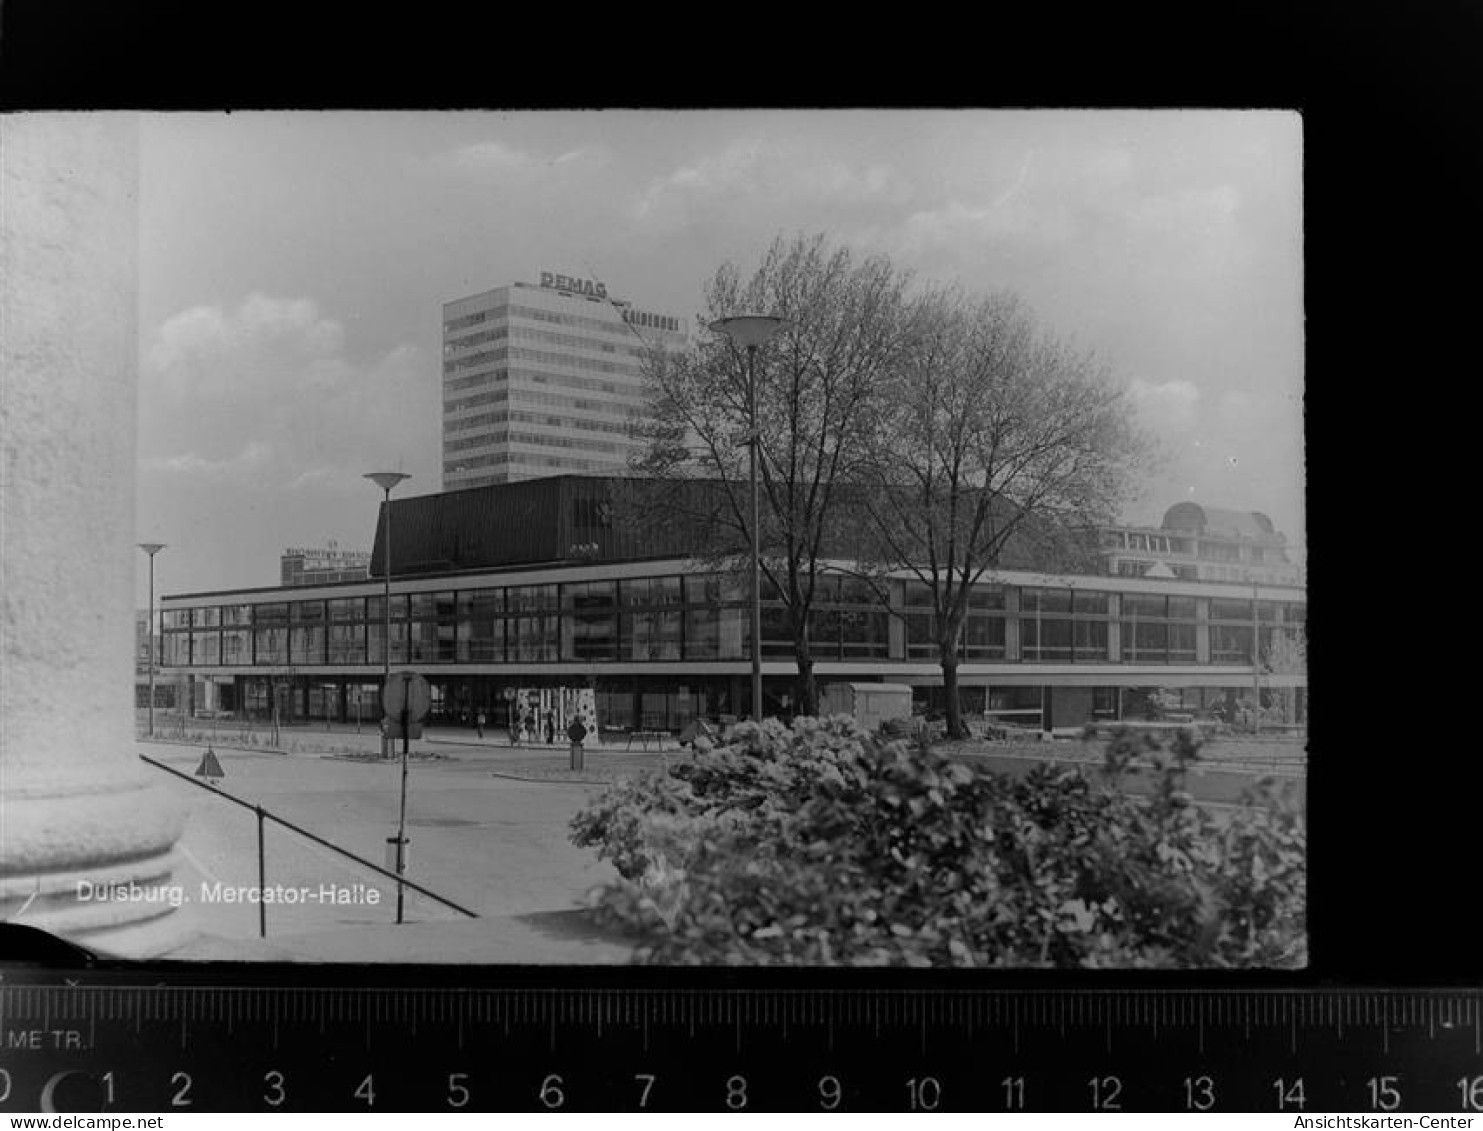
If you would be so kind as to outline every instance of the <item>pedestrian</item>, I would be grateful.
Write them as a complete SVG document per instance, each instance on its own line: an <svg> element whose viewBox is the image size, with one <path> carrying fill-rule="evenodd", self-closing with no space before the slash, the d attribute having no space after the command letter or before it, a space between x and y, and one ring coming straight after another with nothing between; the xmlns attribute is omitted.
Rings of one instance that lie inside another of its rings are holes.
<svg viewBox="0 0 1483 1131"><path fill-rule="evenodd" d="M479 710L475 717L475 721L477 737L484 738L485 715L483 711Z"/></svg>
<svg viewBox="0 0 1483 1131"><path fill-rule="evenodd" d="M556 730L555 714L553 710L548 710L546 714L545 720L546 740L547 744L554 744L554 737Z"/></svg>

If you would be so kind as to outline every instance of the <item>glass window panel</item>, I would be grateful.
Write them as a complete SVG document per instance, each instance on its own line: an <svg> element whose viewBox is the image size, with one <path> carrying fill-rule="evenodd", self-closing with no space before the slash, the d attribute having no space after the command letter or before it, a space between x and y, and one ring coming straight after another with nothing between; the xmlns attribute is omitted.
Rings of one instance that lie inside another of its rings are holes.
<svg viewBox="0 0 1483 1131"><path fill-rule="evenodd" d="M1168 599L1160 595L1124 593L1121 598L1121 614L1126 617L1164 617L1168 615Z"/></svg>
<svg viewBox="0 0 1483 1131"><path fill-rule="evenodd" d="M322 600L293 602L291 607L292 619L295 624L324 622L325 618L325 602Z"/></svg>
<svg viewBox="0 0 1483 1131"><path fill-rule="evenodd" d="M655 610L623 615L624 641L623 656L635 660L676 660L681 658L681 636L684 614L677 610Z"/></svg>
<svg viewBox="0 0 1483 1131"><path fill-rule="evenodd" d="M221 623L221 608L216 606L210 606L197 610L196 627L203 627L212 628L219 627Z"/></svg>
<svg viewBox="0 0 1483 1131"><path fill-rule="evenodd" d="M1069 589L1026 588L1021 592L1021 611L1048 613L1071 613L1072 594Z"/></svg>
<svg viewBox="0 0 1483 1131"><path fill-rule="evenodd" d="M363 621L365 603L363 598L331 599L328 603L328 616L331 621L341 623Z"/></svg>
<svg viewBox="0 0 1483 1131"><path fill-rule="evenodd" d="M1042 710L1042 694L1040 686L1032 687L1001 687L991 688L987 697L987 711L1013 711Z"/></svg>
<svg viewBox="0 0 1483 1131"><path fill-rule="evenodd" d="M1077 620L1073 622L1074 658L1078 660L1106 660L1108 643L1108 622L1104 620Z"/></svg>
<svg viewBox="0 0 1483 1131"><path fill-rule="evenodd" d="M331 624L329 632L329 650L328 661L333 664L359 664L365 662L365 627L359 624Z"/></svg>
<svg viewBox="0 0 1483 1131"><path fill-rule="evenodd" d="M1040 620L1029 619L1022 621L1022 656L1028 660L1051 661L1069 661L1072 657L1072 622L1068 620L1046 619Z"/></svg>
<svg viewBox="0 0 1483 1131"><path fill-rule="evenodd" d="M686 602L691 605L702 604L713 605L723 600L721 578L715 574L692 575L684 577L684 590Z"/></svg>
<svg viewBox="0 0 1483 1131"><path fill-rule="evenodd" d="M1250 623L1253 615L1252 602L1248 600L1237 600L1212 598L1210 604L1210 620L1215 621L1242 621Z"/></svg>
<svg viewBox="0 0 1483 1131"><path fill-rule="evenodd" d="M190 633L176 632L167 634L162 637L162 663L167 666L190 664Z"/></svg>
<svg viewBox="0 0 1483 1131"><path fill-rule="evenodd" d="M1196 659L1196 627L1192 624L1176 624L1169 624L1169 661L1179 663L1193 663Z"/></svg>
<svg viewBox="0 0 1483 1131"><path fill-rule="evenodd" d="M1003 586L979 584L972 587L969 596L969 609L974 610L1003 610L1006 606Z"/></svg>
<svg viewBox="0 0 1483 1131"><path fill-rule="evenodd" d="M533 613L554 611L559 607L558 588L555 584L510 587L506 592L507 610L512 613Z"/></svg>
<svg viewBox="0 0 1483 1131"><path fill-rule="evenodd" d="M935 621L935 615L929 613L919 614L912 613L905 616L907 659L931 659L937 656Z"/></svg>
<svg viewBox="0 0 1483 1131"><path fill-rule="evenodd" d="M684 645L685 658L692 660L711 660L720 658L720 639L721 614L719 610L690 604L685 612Z"/></svg>
<svg viewBox="0 0 1483 1131"><path fill-rule="evenodd" d="M1080 614L1106 616L1108 607L1107 592L1089 591L1074 591L1073 600L1073 612Z"/></svg>
<svg viewBox="0 0 1483 1131"><path fill-rule="evenodd" d="M777 606L764 606L761 610L762 656L773 658L785 658L794 655L794 650L791 629L788 622L788 610Z"/></svg>
<svg viewBox="0 0 1483 1131"><path fill-rule="evenodd" d="M221 663L228 665L245 665L251 663L251 633L244 629L228 629L221 633Z"/></svg>
<svg viewBox="0 0 1483 1131"><path fill-rule="evenodd" d="M1211 663L1250 663L1251 657L1252 629L1248 626L1226 625L1212 625L1210 629L1211 655Z"/></svg>
<svg viewBox="0 0 1483 1131"><path fill-rule="evenodd" d="M904 586L904 606L911 608L934 608L934 603L932 590L929 585L919 580L908 580Z"/></svg>
<svg viewBox="0 0 1483 1131"><path fill-rule="evenodd" d="M259 627L254 629L254 663L261 665L282 665L287 663L288 651L288 631L286 627Z"/></svg>
<svg viewBox="0 0 1483 1131"><path fill-rule="evenodd" d="M1192 621L1196 619L1197 613L1196 599L1192 597L1170 596L1168 600L1168 616L1172 618L1188 620Z"/></svg>
<svg viewBox="0 0 1483 1131"><path fill-rule="evenodd" d="M220 634L216 632L197 632L191 634L192 663L196 665L217 665L220 661Z"/></svg>
<svg viewBox="0 0 1483 1131"><path fill-rule="evenodd" d="M840 577L838 599L840 604L878 606L883 603L873 584L865 579L850 577Z"/></svg>
<svg viewBox="0 0 1483 1131"><path fill-rule="evenodd" d="M838 609L823 609L811 612L809 616L808 633L811 655L818 660L838 660L840 653L841 615Z"/></svg>
<svg viewBox="0 0 1483 1131"><path fill-rule="evenodd" d="M469 662L498 662L503 660L505 624L503 619L488 617L478 617L469 619L462 619L457 623L456 659Z"/></svg>
<svg viewBox="0 0 1483 1131"><path fill-rule="evenodd" d="M252 622L252 606L247 604L239 604L222 607L222 625L250 626Z"/></svg>
<svg viewBox="0 0 1483 1131"><path fill-rule="evenodd" d="M289 619L288 602L267 602L254 606L253 620L254 626L277 625L286 625Z"/></svg>
<svg viewBox="0 0 1483 1131"><path fill-rule="evenodd" d="M321 626L303 626L292 628L290 644L290 662L294 664L320 664L324 662L325 640L325 629Z"/></svg>
<svg viewBox="0 0 1483 1131"><path fill-rule="evenodd" d="M965 620L963 645L965 657L974 660L1002 659L1005 654L1005 620L1001 617L975 615L971 614Z"/></svg>
<svg viewBox="0 0 1483 1131"><path fill-rule="evenodd" d="M542 662L557 660L560 641L556 615L513 617L506 620L507 648L508 659L513 662L527 661Z"/></svg>
<svg viewBox="0 0 1483 1131"><path fill-rule="evenodd" d="M503 613L505 608L504 589L489 589L460 591L457 598L457 618L485 619Z"/></svg>

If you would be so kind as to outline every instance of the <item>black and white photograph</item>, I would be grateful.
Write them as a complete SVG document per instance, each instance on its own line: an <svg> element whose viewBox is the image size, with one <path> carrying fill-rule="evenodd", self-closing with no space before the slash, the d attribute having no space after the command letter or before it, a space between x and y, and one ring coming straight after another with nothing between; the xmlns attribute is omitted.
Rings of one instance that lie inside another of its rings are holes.
<svg viewBox="0 0 1483 1131"><path fill-rule="evenodd" d="M1309 967L1303 116L1289 109L937 109L21 112L0 118L5 226L3 653L0 657L0 919L107 957L196 962L514 967L852 967L1082 971L1303 971Z"/></svg>

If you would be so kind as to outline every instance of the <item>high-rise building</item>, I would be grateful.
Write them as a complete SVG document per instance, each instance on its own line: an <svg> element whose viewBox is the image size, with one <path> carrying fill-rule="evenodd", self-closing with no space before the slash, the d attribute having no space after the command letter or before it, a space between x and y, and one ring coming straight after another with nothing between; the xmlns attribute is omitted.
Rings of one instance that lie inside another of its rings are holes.
<svg viewBox="0 0 1483 1131"><path fill-rule="evenodd" d="M644 356L651 348L682 349L689 336L680 317L645 310L609 295L603 283L542 271L539 284L519 282L448 302L443 306L443 489L452 490L561 474L623 474L631 456L644 446L630 432L632 416L645 404Z"/></svg>

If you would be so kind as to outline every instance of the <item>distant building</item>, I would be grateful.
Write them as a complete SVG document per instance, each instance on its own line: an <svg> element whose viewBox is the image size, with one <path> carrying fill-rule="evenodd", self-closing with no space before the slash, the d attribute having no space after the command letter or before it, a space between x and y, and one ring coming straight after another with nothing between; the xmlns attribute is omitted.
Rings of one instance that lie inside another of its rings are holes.
<svg viewBox="0 0 1483 1131"><path fill-rule="evenodd" d="M644 356L652 347L681 348L689 337L681 317L645 310L609 295L603 283L542 271L539 285L518 282L446 303L443 308L443 489L452 490L569 473L626 474L629 457L644 446L630 435L630 420L645 405Z"/></svg>
<svg viewBox="0 0 1483 1131"><path fill-rule="evenodd" d="M368 552L339 550L335 542L331 542L328 548L289 548L284 550L280 560L280 584L284 586L305 586L366 579L372 555Z"/></svg>
<svg viewBox="0 0 1483 1131"><path fill-rule="evenodd" d="M1289 558L1287 539L1264 514L1207 507L1184 501L1168 509L1159 527L1113 527L1102 531L1102 550L1109 574L1126 577L1173 578L1190 580L1288 585L1304 585L1303 567Z"/></svg>

